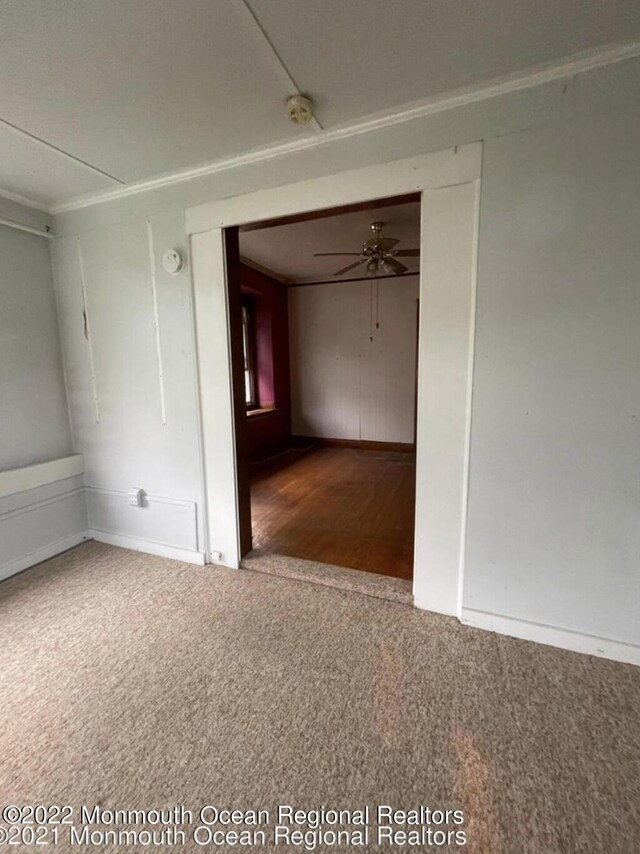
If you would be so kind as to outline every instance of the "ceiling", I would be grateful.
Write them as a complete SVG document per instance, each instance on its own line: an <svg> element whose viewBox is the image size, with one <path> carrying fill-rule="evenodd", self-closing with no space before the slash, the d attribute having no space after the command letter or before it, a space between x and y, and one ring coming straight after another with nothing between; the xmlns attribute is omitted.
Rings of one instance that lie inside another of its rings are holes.
<svg viewBox="0 0 640 854"><path fill-rule="evenodd" d="M606 4L571 0L320 0L53 0L0 0L0 189L49 206L72 198L224 160L236 155L354 124L368 116L401 109L406 104L486 82L613 43L631 42L640 35L640 4L635 0L607 0ZM285 116L284 103L297 89L313 97L321 127L292 125Z"/></svg>
<svg viewBox="0 0 640 854"><path fill-rule="evenodd" d="M357 260L357 257L314 258L314 252L360 252L363 241L371 237L370 224L373 219L385 221L384 236L400 239L396 249L412 249L420 247L420 201L390 206L385 206L281 225L240 232L240 253L243 260L289 284L306 282L347 279L365 275L364 266L335 278L334 272ZM419 272L419 258L404 258L400 259L410 272Z"/></svg>

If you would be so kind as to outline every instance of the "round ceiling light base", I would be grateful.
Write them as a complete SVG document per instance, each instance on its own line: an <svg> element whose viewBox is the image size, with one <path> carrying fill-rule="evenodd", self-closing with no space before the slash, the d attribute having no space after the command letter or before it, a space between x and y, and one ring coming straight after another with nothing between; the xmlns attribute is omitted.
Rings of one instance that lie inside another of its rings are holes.
<svg viewBox="0 0 640 854"><path fill-rule="evenodd" d="M289 118L294 124L301 125L309 123L313 117L313 105L310 99L303 95L293 95L287 101L287 113Z"/></svg>

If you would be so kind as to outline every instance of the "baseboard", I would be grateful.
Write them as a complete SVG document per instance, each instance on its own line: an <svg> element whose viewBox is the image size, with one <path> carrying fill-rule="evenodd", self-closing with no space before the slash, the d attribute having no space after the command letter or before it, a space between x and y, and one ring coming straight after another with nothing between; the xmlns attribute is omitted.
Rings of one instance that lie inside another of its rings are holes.
<svg viewBox="0 0 640 854"><path fill-rule="evenodd" d="M290 438L294 442L306 443L307 444L311 443L319 447L349 448L381 451L396 452L405 452L410 453L415 452L415 444L411 443L387 442L368 440L339 439L307 436L294 435Z"/></svg>
<svg viewBox="0 0 640 854"><path fill-rule="evenodd" d="M0 580L3 580L15 574L53 557L89 539L90 535L88 531L82 531L62 538L46 545L28 554L0 566Z"/></svg>
<svg viewBox="0 0 640 854"><path fill-rule="evenodd" d="M90 537L97 541L116 546L198 565L204 565L205 557L203 553L158 543L129 536L125 536L109 532L92 529L88 532Z"/></svg>
<svg viewBox="0 0 640 854"><path fill-rule="evenodd" d="M547 625L498 615L469 608L463 608L460 619L463 624L509 636L532 641L562 649L640 666L640 647L635 645L576 632Z"/></svg>

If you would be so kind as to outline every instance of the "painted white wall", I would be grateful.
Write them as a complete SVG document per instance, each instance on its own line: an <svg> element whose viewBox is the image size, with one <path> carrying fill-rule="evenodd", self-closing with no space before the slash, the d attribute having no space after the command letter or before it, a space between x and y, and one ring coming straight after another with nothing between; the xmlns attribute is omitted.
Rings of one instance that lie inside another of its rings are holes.
<svg viewBox="0 0 640 854"><path fill-rule="evenodd" d="M55 241L54 258L69 398L71 405L76 449L84 454L90 529L96 538L118 538L121 544L165 553L167 548L185 559L201 560L203 550L201 465L198 426L192 303L189 275L186 271L175 277L165 273L159 260L163 251L173 246L187 252L183 215L171 213ZM130 488L142 488L148 496L144 507L129 507L125 496Z"/></svg>
<svg viewBox="0 0 640 854"><path fill-rule="evenodd" d="M487 623L474 612L479 611L640 645L640 158L640 110L635 110L490 140L485 147L483 175L467 553L463 603L468 621Z"/></svg>
<svg viewBox="0 0 640 854"><path fill-rule="evenodd" d="M48 240L4 226L0 227L0 471L41 462L70 454L72 445L64 383ZM8 218L31 225L37 224L20 205L7 206L6 201L1 213Z"/></svg>
<svg viewBox="0 0 640 854"><path fill-rule="evenodd" d="M71 457L72 441L63 372L49 242L45 238L0 225L0 580L5 578L80 542L87 536L81 457ZM3 198L0 202L0 217L42 230L50 220L45 214Z"/></svg>
<svg viewBox="0 0 640 854"><path fill-rule="evenodd" d="M533 636L560 645L620 657L620 641L628 641L638 661L637 568L638 446L636 420L638 347L637 261L638 116L640 61L631 60L592 72L340 140L262 162L251 163L56 216L56 230L71 238L88 235L109 269L101 286L121 295L120 275L109 253L118 251L120 237L139 240L149 216L177 217L185 207L434 150L480 138L486 140L480 223L477 328L463 619L513 634L528 636L529 627L556 627ZM67 316L77 323L77 273L70 259L63 263L62 291L71 286L76 296L62 308L72 411L89 470L99 472L104 489L129 487L129 465L143 487L161 470L176 485L175 496L201 504L200 479L180 480L180 461L197 457L196 403L185 401L185 414L171 443L162 443L163 456L136 450L137 417L119 422L102 436L91 423L90 374L79 331L66 328ZM172 309L171 329L190 354L194 348L191 313ZM175 379L187 397L196 380L192 357L176 354ZM145 358L135 384L152 387L158 377ZM147 280L148 268L136 260L130 276ZM126 319L124 335L134 335L135 323ZM179 244L185 233L177 226L172 239Z"/></svg>
<svg viewBox="0 0 640 854"><path fill-rule="evenodd" d="M292 432L296 435L341 439L410 443L414 442L418 276L396 279L293 287L289 289L289 314L292 406Z"/></svg>

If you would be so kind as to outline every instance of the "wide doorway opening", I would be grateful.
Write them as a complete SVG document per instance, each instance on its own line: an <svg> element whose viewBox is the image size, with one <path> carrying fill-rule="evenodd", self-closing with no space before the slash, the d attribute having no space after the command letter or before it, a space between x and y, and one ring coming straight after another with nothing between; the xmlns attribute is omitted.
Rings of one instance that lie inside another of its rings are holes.
<svg viewBox="0 0 640 854"><path fill-rule="evenodd" d="M420 243L420 195L412 194L225 230L234 381L234 403L242 553L280 555L407 580L413 577L415 521L416 421Z"/></svg>

